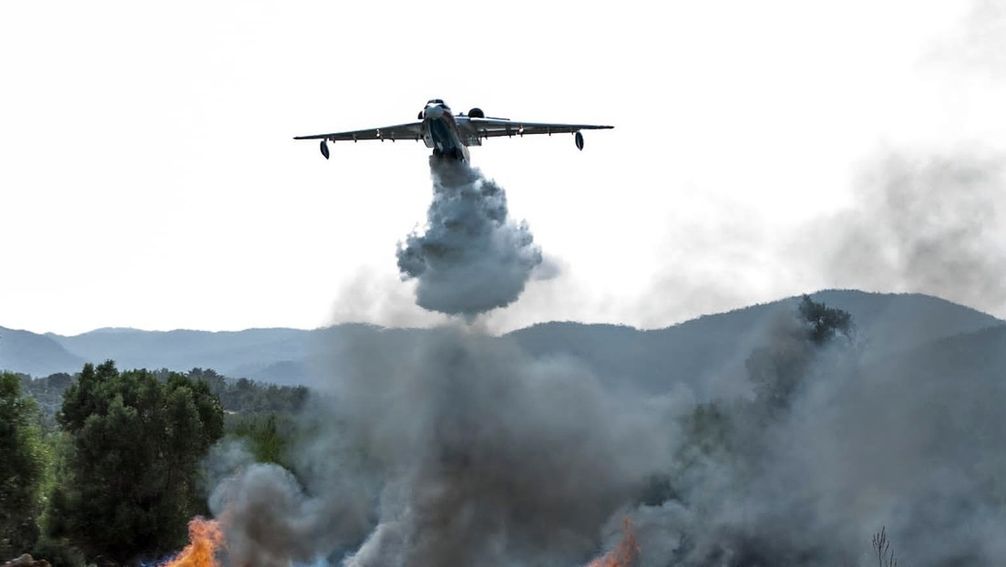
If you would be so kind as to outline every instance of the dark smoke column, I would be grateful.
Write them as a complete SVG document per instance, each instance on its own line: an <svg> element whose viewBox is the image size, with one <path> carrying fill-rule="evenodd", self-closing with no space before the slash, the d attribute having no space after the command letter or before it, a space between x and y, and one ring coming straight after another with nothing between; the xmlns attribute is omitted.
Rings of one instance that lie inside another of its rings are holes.
<svg viewBox="0 0 1006 567"><path fill-rule="evenodd" d="M512 303L521 293L534 268L542 262L542 254L525 222L515 223L509 219L504 191L491 180L485 178L480 171L463 162L430 157L434 194L433 201L428 210L425 232L410 234L397 250L398 265L404 279L417 278L417 304L426 309L471 318L480 313Z"/></svg>

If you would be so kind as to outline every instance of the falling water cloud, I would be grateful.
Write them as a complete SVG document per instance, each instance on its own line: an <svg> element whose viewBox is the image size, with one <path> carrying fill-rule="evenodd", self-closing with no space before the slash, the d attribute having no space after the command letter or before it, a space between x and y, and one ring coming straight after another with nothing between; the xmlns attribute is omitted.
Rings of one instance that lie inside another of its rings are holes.
<svg viewBox="0 0 1006 567"><path fill-rule="evenodd" d="M542 254L525 222L516 222L509 218L505 193L501 187L465 162L430 157L430 163L434 194L424 230L410 233L397 250L398 265L403 279L417 279L416 300L422 308L470 319L483 312L509 305L520 296L534 269L542 263Z"/></svg>

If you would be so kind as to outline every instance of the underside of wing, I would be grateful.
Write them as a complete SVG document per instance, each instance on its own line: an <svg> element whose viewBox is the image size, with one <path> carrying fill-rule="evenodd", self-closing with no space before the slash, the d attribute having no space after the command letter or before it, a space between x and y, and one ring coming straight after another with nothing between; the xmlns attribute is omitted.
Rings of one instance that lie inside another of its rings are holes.
<svg viewBox="0 0 1006 567"><path fill-rule="evenodd" d="M409 123L378 128L334 133L300 136L295 137L296 140L316 140L339 141L380 140L422 140L422 122Z"/></svg>
<svg viewBox="0 0 1006 567"><path fill-rule="evenodd" d="M467 126L473 134L483 138L487 138L507 136L519 136L537 134L549 134L574 133L583 130L610 129L614 126L602 125L541 123L485 118L470 118L467 122Z"/></svg>

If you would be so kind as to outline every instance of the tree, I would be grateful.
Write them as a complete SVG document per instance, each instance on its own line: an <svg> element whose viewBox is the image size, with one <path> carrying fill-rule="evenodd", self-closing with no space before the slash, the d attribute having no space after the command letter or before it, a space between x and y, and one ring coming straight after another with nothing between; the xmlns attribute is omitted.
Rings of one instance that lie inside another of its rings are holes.
<svg viewBox="0 0 1006 567"><path fill-rule="evenodd" d="M146 370L119 372L112 361L97 366L85 365L76 384L67 389L57 421L72 438L72 453L68 460L68 477L52 496L50 535L67 538L92 559L101 557L123 562L145 555L162 554L184 542L188 518L204 510L198 464L211 445L223 435L223 411L218 398L209 391L208 385L171 372L163 382Z"/></svg>
<svg viewBox="0 0 1006 567"><path fill-rule="evenodd" d="M21 396L19 376L4 371L0 376L0 557L11 557L30 550L38 537L37 519L40 506L40 486L45 464L40 432L37 423L37 410L33 400Z"/></svg>
<svg viewBox="0 0 1006 567"><path fill-rule="evenodd" d="M827 307L825 304L813 301L809 296L803 294L798 310L799 316L807 328L807 338L816 345L822 345L840 335L848 337L852 329L852 319L849 313L840 309Z"/></svg>
<svg viewBox="0 0 1006 567"><path fill-rule="evenodd" d="M226 425L228 435L245 440L257 462L270 463L275 463L288 468L292 468L292 464L286 460L288 447L294 434L294 422L287 416L270 413L229 416Z"/></svg>
<svg viewBox="0 0 1006 567"><path fill-rule="evenodd" d="M781 319L771 334L769 344L753 351L745 363L760 406L771 414L788 408L794 393L803 381L820 350L840 337L850 338L853 327L851 315L843 310L828 307L824 304L816 302L804 294L793 318Z"/></svg>

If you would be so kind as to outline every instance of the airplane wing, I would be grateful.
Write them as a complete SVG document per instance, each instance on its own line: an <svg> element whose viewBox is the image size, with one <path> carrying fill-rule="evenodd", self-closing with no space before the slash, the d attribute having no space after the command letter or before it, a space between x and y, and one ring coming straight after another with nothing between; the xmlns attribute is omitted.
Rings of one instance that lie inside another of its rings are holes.
<svg viewBox="0 0 1006 567"><path fill-rule="evenodd" d="M471 129L481 137L487 138L518 135L572 133L582 130L610 129L614 126L603 125L569 124L538 123L488 118L469 118L468 122Z"/></svg>
<svg viewBox="0 0 1006 567"><path fill-rule="evenodd" d="M393 140L422 140L422 122L409 123L378 128L334 133L300 136L293 138L297 140L316 140L339 141L378 140L388 139Z"/></svg>

